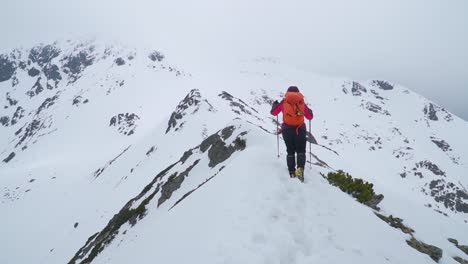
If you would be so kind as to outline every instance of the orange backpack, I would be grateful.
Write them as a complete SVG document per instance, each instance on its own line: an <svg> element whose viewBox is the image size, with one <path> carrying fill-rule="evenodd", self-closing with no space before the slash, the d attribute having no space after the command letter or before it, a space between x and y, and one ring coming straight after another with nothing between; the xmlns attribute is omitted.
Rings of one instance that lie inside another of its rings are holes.
<svg viewBox="0 0 468 264"><path fill-rule="evenodd" d="M303 95L299 92L286 92L285 99L283 105L283 120L285 124L292 126L296 126L298 127L304 125L304 116L305 106L304 99Z"/></svg>

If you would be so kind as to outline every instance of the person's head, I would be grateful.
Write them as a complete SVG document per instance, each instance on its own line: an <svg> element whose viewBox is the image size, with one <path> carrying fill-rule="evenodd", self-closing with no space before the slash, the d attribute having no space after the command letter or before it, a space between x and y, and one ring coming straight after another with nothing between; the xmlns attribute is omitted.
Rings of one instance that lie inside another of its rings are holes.
<svg viewBox="0 0 468 264"><path fill-rule="evenodd" d="M299 92L299 90L297 86L290 86L287 91L288 92Z"/></svg>

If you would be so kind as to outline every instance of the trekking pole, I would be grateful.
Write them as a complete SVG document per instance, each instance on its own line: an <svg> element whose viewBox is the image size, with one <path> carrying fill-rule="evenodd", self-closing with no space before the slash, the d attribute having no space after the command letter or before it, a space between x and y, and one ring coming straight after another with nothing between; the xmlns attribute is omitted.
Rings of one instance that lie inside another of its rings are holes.
<svg viewBox="0 0 468 264"><path fill-rule="evenodd" d="M278 159L280 157L279 150L279 130L278 126L279 122L278 115L277 118L277 125L276 123L277 127L277 134L276 132L277 136L277 155Z"/></svg>
<svg viewBox="0 0 468 264"><path fill-rule="evenodd" d="M309 120L309 136L310 134L309 143L309 152L310 150L309 155L310 153L309 157L310 155L309 163L311 169L312 167L312 161L311 163L312 157L312 152L311 148L312 142L311 124L311 120Z"/></svg>

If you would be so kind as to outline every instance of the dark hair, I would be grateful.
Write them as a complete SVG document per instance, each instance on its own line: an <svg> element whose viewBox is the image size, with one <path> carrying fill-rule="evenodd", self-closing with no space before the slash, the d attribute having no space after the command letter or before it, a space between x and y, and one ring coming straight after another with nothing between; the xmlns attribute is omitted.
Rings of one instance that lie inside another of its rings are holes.
<svg viewBox="0 0 468 264"><path fill-rule="evenodd" d="M299 90L297 86L290 86L287 91L288 92L299 92Z"/></svg>

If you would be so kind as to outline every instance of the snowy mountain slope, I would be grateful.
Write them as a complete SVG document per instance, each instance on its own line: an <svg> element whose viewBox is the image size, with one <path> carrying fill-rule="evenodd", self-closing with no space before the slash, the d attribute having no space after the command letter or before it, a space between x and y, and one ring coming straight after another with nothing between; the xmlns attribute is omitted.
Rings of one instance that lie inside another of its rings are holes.
<svg viewBox="0 0 468 264"><path fill-rule="evenodd" d="M145 262L156 258L177 263L195 259L199 262L279 262L300 263L318 259L328 263L346 261L406 263L411 262L431 263L431 259L408 246L405 242L410 236L390 227L367 209L329 184L318 174L341 169L373 183L375 191L386 196L379 205L382 214L404 218L404 224L414 229L416 238L443 249L442 263L455 263L451 256L467 257L446 238L457 238L462 245L466 245L467 221L467 142L463 136L468 130L467 123L427 100L403 87L382 81L357 81L327 78L300 71L277 60L262 58L244 62L238 67L220 65L206 72L203 65L185 72L175 67L159 52L122 48L95 42L67 42L14 51L0 57L0 89L4 94L0 120L8 120L0 129L1 207L7 218L1 220L1 263L65 263L77 255L76 264L90 255L93 248L99 249L93 263L127 263L130 259ZM271 102L279 98L290 84L299 85L315 115L312 125L312 133L317 144L312 145L313 169L307 169L306 184L302 186L285 176L284 147L281 141L281 159L276 159L275 119L269 115ZM103 247L83 247L92 235L99 232L98 240L127 204L136 210L141 199L132 200L140 194L155 190L159 183L160 189L145 205L145 217L124 221L114 239ZM230 152L220 143L233 144L234 138L222 138L215 154L195 149L185 162L178 162L185 153L230 125L235 126L234 137L245 131L246 147L212 168L209 161ZM178 188L160 205L159 200L168 193L162 186L173 187L172 180ZM375 243L374 234L380 234L382 244ZM163 176L156 176L176 162ZM18 249L28 249L28 254L19 254ZM188 194L176 207L167 210Z"/></svg>

